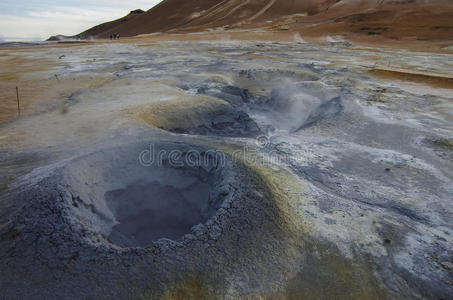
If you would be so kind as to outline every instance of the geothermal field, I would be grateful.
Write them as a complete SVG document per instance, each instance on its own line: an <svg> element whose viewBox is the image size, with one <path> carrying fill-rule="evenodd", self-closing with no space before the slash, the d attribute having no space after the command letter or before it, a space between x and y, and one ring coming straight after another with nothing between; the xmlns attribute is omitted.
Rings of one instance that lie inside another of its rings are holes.
<svg viewBox="0 0 453 300"><path fill-rule="evenodd" d="M210 42L133 40L126 42L94 42L0 48L1 115L0 140L0 299L452 299L453 295L453 88L453 53L429 53L352 45L347 42L264 42L219 40ZM21 113L18 117L15 85L19 92Z"/></svg>

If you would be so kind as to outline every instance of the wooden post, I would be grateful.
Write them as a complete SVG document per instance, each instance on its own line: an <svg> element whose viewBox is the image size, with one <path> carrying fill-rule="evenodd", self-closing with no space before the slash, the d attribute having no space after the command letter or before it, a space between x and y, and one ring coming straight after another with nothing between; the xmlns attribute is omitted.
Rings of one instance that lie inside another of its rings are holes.
<svg viewBox="0 0 453 300"><path fill-rule="evenodd" d="M19 116L20 114L20 103L19 94L19 90L17 86L16 87L17 102L18 114Z"/></svg>

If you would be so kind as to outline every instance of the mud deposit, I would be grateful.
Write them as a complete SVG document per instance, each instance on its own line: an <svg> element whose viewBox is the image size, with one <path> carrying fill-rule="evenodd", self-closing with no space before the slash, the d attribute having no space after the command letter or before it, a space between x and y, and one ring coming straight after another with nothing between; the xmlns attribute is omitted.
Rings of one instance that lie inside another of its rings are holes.
<svg viewBox="0 0 453 300"><path fill-rule="evenodd" d="M453 202L453 149L453 91L446 86L435 86L424 78L451 78L453 68L451 55L355 47L345 43L264 43L221 41L216 42L91 44L57 48L40 47L0 50L13 61L45 61L46 69L22 67L17 80L29 86L44 86L49 99L33 103L33 89L27 92L28 104L21 117L0 124L0 290L2 299L437 299L451 299L453 292ZM401 73L427 74L414 80L373 75L370 69L390 66ZM88 81L94 83L87 88L78 88ZM7 90L11 78L1 83Z"/></svg>
<svg viewBox="0 0 453 300"><path fill-rule="evenodd" d="M141 163L137 158L140 148L135 147L121 148L95 153L79 159L64 168L64 184L74 191L71 194L74 213L90 223L96 232L103 234L113 244L123 247L145 247L162 238L177 240L187 234L193 226L204 223L214 215L228 193L219 196L219 192L225 183L227 172L231 172L231 166L226 167L225 155L207 152L203 149L196 153L195 146L172 144L165 147L153 144L153 151L163 154L158 157L151 157L146 160L147 151L143 152ZM178 160L169 158L167 153L178 153ZM191 154L197 154L196 161L191 162ZM160 160L150 165L151 159Z"/></svg>

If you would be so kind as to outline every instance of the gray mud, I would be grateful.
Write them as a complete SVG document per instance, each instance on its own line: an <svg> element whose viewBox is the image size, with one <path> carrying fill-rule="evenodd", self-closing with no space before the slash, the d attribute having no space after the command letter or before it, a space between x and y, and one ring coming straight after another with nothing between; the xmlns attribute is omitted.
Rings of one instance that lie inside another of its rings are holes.
<svg viewBox="0 0 453 300"><path fill-rule="evenodd" d="M199 122L195 124L183 127L182 128L177 126L168 130L172 132L199 135L227 137L256 137L261 134L261 130L254 120L245 112L239 109L239 110L229 105L225 105L211 112L205 113L203 115L203 121Z"/></svg>
<svg viewBox="0 0 453 300"><path fill-rule="evenodd" d="M131 299L411 299L451 299L453 294L453 203L452 141L453 137L452 91L423 84L372 78L367 71L376 62L397 68L452 75L452 55L353 47L342 43L299 44L236 42L129 44L100 44L75 46L68 48L23 50L22 55L57 61L54 69L33 75L53 77L112 74L116 77L98 88L77 91L69 100L68 110L63 116L55 108L0 126L0 139L8 142L0 153L0 290L4 299Z"/></svg>

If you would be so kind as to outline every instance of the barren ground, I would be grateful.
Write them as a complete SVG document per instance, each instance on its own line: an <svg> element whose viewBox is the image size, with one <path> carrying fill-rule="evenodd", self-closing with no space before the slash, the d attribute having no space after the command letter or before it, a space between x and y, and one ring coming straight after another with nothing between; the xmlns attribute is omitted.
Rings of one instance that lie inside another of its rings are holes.
<svg viewBox="0 0 453 300"><path fill-rule="evenodd" d="M389 47L320 41L303 43L291 32L280 34L277 41L260 41L260 32L252 34L257 41L240 41L248 36L243 32L228 34L202 34L172 35L173 41L164 41L162 35L133 38L116 43L107 41L0 49L0 290L6 299L22 298L79 299L83 298L196 299L451 299L453 292L453 224L451 220L453 185L453 53L439 46L434 52L396 50ZM23 114L17 117L15 87L19 87Z"/></svg>

